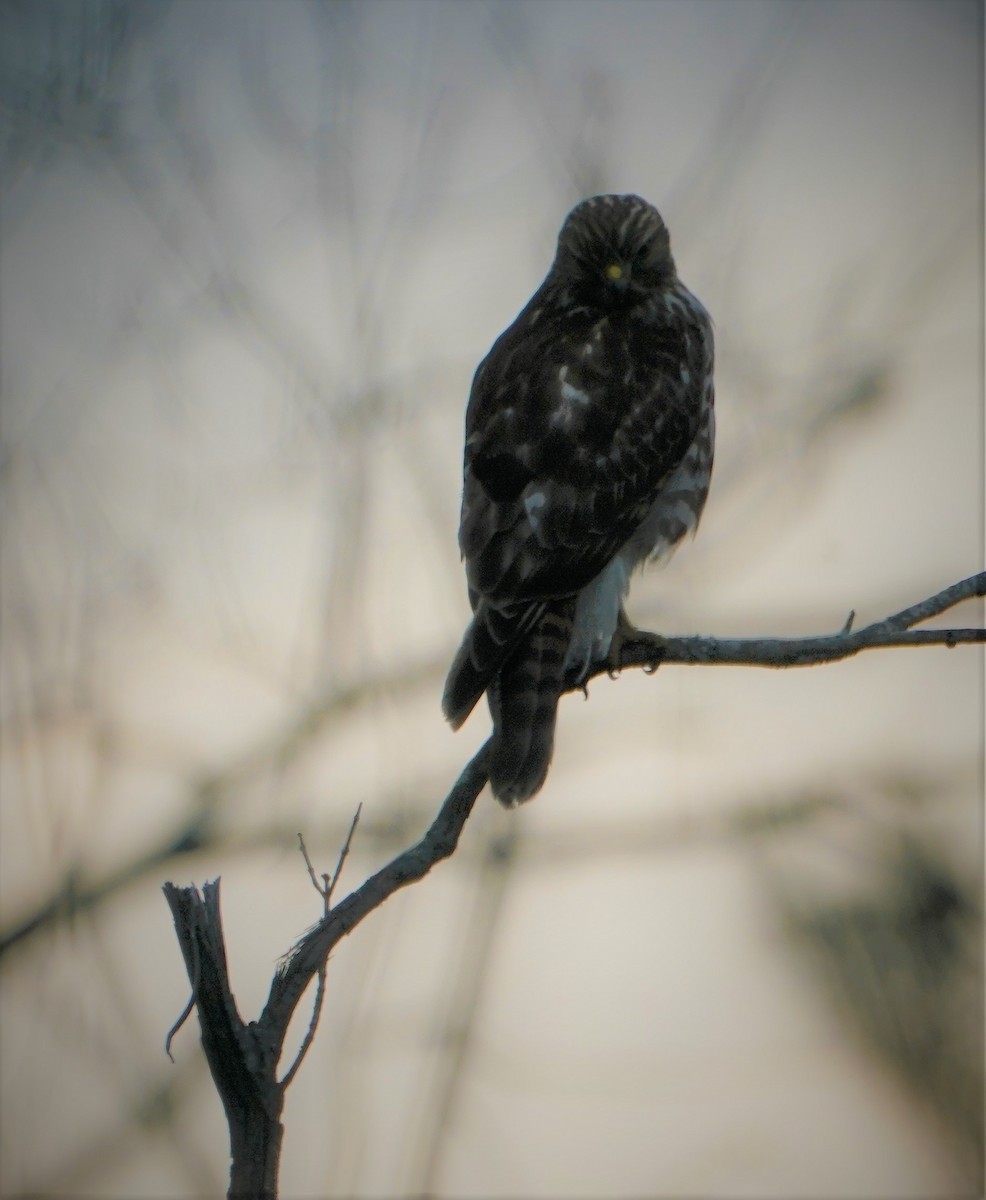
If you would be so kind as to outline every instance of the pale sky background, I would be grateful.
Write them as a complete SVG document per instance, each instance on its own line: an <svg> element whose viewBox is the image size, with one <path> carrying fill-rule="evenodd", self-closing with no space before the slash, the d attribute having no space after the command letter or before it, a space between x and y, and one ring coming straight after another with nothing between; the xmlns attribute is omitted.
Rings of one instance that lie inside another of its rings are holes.
<svg viewBox="0 0 986 1200"><path fill-rule="evenodd" d="M663 211L681 275L716 319L718 443L713 489L697 539L632 587L631 616L666 633L808 635L880 618L983 568L982 5L938 0L779 3L592 0L318 3L65 1L0 9L0 515L2 927L0 1190L2 1194L201 1197L226 1189L227 1130L191 1020L165 1058L163 1038L187 1000L187 980L160 886L220 877L232 980L242 1016L258 1016L278 958L321 912L296 846L300 829L319 870L331 870L358 802L364 813L340 888L351 888L420 835L489 726L483 709L455 736L440 719L440 686L469 614L456 544L463 412L474 367L544 276L564 213L592 191L639 191ZM680 667L604 680L562 703L554 766L543 793L517 813L481 797L455 857L372 916L332 956L321 1029L284 1107L283 1196L508 1196L939 1197L982 1190L982 652L966 647L872 652L844 664L791 672ZM982 624L982 606L968 602L938 623Z"/></svg>

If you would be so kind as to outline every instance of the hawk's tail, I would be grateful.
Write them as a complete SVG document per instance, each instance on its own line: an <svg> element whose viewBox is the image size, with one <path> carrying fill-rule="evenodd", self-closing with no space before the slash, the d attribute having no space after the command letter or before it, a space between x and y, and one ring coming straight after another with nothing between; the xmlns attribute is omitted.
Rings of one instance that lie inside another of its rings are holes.
<svg viewBox="0 0 986 1200"><path fill-rule="evenodd" d="M463 724L480 698L490 685L518 644L535 624L545 609L544 603L535 603L525 607L495 608L481 599L447 676L442 702L443 714L455 730Z"/></svg>
<svg viewBox="0 0 986 1200"><path fill-rule="evenodd" d="M495 796L506 806L512 807L530 799L544 784L552 756L557 707L562 691L567 648L571 637L574 605L572 601L551 608L543 615L530 635L506 663L490 690L490 704L494 722L493 744L490 765L490 783Z"/></svg>

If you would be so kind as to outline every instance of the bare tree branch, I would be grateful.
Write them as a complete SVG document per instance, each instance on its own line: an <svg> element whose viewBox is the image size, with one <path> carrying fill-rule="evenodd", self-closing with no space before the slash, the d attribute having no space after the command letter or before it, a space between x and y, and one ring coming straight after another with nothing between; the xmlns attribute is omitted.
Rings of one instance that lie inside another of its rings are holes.
<svg viewBox="0 0 986 1200"><path fill-rule="evenodd" d="M940 613L966 599L986 595L986 571L959 582L921 602L855 632L799 639L721 639L704 637L666 638L660 663L757 665L781 668L834 662L869 648L933 644L952 646L962 643L986 643L986 629L933 630L913 631L910 627ZM291 1010L322 960L337 942L392 892L424 876L433 864L454 852L460 831L486 781L487 742L464 770L423 840L385 866L304 937L286 959L274 981L263 1019L276 1015L287 1001ZM639 642L625 641L620 664L622 668L655 666L653 641L643 635ZM589 677L607 672L607 664L595 664ZM584 685L572 679L570 690Z"/></svg>
<svg viewBox="0 0 986 1200"><path fill-rule="evenodd" d="M842 660L867 649L912 646L975 644L986 643L986 628L916 630L912 627L937 615L965 600L986 595L986 572L981 572L944 589L938 593L887 618L852 632L850 619L838 634L798 638L753 638L727 639L695 636L666 638L660 653L659 664L741 665L780 668L814 665ZM652 639L643 634L639 641L628 639L623 646L620 668L654 667L655 651ZM590 678L606 671L606 665L596 665L590 673Z"/></svg>
<svg viewBox="0 0 986 1200"><path fill-rule="evenodd" d="M389 862L332 909L328 900L347 856L359 813L341 851L335 876L320 886L302 841L308 872L323 899L324 915L283 959L273 979L268 1000L258 1022L242 1023L229 986L218 899L218 880L199 890L164 884L185 960L202 1029L203 1046L229 1120L233 1160L230 1195L274 1195L282 1129L280 1118L285 1088L291 1083L314 1035L323 994L327 958L335 945L395 892L423 878L435 864L452 855L476 800L488 781L489 740L468 763L422 839ZM986 595L986 575L983 571L889 617L852 633L850 617L838 634L808 638L725 639L694 637L659 639L644 633L623 643L619 666L653 669L662 663L795 667L836 661L873 648L986 642L986 628L917 630L912 627L968 599ZM296 1060L280 1082L275 1075L292 1013L315 975L320 983L312 1022ZM608 663L594 664L590 678L609 670ZM586 681L566 680L567 690L583 687Z"/></svg>
<svg viewBox="0 0 986 1200"><path fill-rule="evenodd" d="M277 1195L277 1175L283 1127L280 1121L285 1089L293 1078L306 1045L283 1080L276 1080L276 1069L291 1016L313 975L324 976L328 955L334 945L393 892L423 877L433 865L454 853L462 829L487 779L485 745L466 767L425 836L417 845L405 851L329 912L293 952L275 976L268 1002L259 1022L242 1023L229 983L219 907L219 880L205 884L201 896L197 888L163 885L193 988L207 1060L228 1119L232 1162L228 1197L256 1197L271 1200ZM349 845L347 838L337 872L341 869ZM327 904L329 884L322 896Z"/></svg>

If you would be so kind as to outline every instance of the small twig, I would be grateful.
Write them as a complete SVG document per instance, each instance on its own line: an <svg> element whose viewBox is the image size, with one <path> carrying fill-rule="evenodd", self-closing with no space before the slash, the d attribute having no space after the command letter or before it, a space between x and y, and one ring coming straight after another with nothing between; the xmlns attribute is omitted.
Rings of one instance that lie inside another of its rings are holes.
<svg viewBox="0 0 986 1200"><path fill-rule="evenodd" d="M190 945L192 958L191 985L191 992L186 1006L167 1034L165 1046L166 1053L171 1061L175 1061L170 1049L173 1040L193 1011L197 997L200 977L200 958L197 940L192 940Z"/></svg>
<svg viewBox="0 0 986 1200"><path fill-rule="evenodd" d="M323 882L320 884L316 875L315 870L307 850L302 833L299 831L298 836L300 850L303 856L312 885L322 898L325 903L325 911L328 912L328 904L327 900L328 888L328 877L324 872L322 878Z"/></svg>
<svg viewBox="0 0 986 1200"><path fill-rule="evenodd" d="M318 882L314 868L306 848L302 833L298 834L299 843L312 883L323 899L323 920L329 916L331 895L345 863L360 818L362 807L360 802L354 815L347 837L340 853L335 874L331 877L326 873L322 874L322 885ZM325 998L328 954L317 970L317 989L310 1023L293 1063L281 1080L279 1085L283 1090L290 1086L315 1037Z"/></svg>
<svg viewBox="0 0 986 1200"><path fill-rule="evenodd" d="M317 987L312 1016L307 1031L296 1056L289 1069L279 1082L279 1086L283 1091L289 1087L306 1056L314 1040L323 1006L326 988L327 960L319 968L317 975Z"/></svg>
<svg viewBox="0 0 986 1200"><path fill-rule="evenodd" d="M349 852L353 837L361 815L362 807L362 802L360 802L354 815L348 835L340 853L335 873L327 884L325 895L326 914L329 908L332 893L337 883Z"/></svg>
<svg viewBox="0 0 986 1200"><path fill-rule="evenodd" d="M894 614L883 622L870 627L874 629L895 630L909 629L913 626L940 614L963 600L986 595L986 572L981 572L956 583L930 597Z"/></svg>

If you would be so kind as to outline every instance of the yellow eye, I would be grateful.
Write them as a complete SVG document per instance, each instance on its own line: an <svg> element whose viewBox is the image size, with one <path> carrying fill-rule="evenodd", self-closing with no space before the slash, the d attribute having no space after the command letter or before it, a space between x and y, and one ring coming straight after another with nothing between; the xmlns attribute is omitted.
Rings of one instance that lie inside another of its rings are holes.
<svg viewBox="0 0 986 1200"><path fill-rule="evenodd" d="M624 274L624 270L620 264L615 262L610 264L606 268L605 273L608 279L615 282L623 278Z"/></svg>

